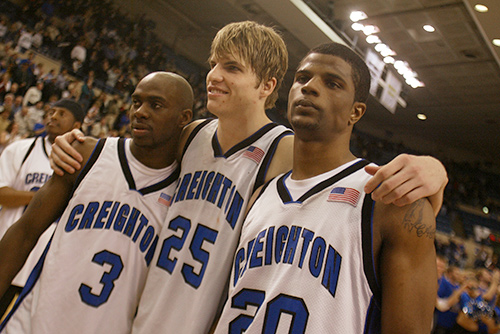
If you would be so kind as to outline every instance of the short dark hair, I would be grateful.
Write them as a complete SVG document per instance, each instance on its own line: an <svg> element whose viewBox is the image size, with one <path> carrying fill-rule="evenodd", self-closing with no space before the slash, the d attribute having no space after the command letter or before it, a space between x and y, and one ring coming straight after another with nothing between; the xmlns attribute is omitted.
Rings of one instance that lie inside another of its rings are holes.
<svg viewBox="0 0 500 334"><path fill-rule="evenodd" d="M369 70L364 60L352 49L342 44L331 42L333 43L328 43L322 44L310 50L307 55L314 53L336 56L342 59L352 66L352 77L355 87L355 102L366 102L369 96L370 83L371 79Z"/></svg>

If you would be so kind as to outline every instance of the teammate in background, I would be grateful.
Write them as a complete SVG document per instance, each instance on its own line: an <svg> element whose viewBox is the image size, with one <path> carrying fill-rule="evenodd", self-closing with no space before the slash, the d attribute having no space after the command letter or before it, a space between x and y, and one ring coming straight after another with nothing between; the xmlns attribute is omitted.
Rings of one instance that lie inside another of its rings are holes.
<svg viewBox="0 0 500 334"><path fill-rule="evenodd" d="M49 157L51 146L56 136L63 134L71 130L80 128L84 117L84 112L78 103L74 101L64 99L55 103L49 111L47 127L47 136L24 139L11 144L0 154L0 204L2 208L0 212L0 238L5 234L6 230L18 220L38 189L51 177L53 171L50 166ZM0 319L14 299L20 292L24 286L30 273L46 246L55 227L53 223L42 236L28 258L24 266L13 280L11 285L0 301Z"/></svg>
<svg viewBox="0 0 500 334"><path fill-rule="evenodd" d="M229 286L229 296L215 333L311 333L430 333L437 286L436 263L434 245L435 223L432 207L427 199L421 199L409 205L400 207L373 201L363 190L371 176L363 169L369 162L355 157L350 151L349 142L353 127L365 113L370 83L370 72L363 60L348 47L333 42L313 48L299 64L288 99L288 118L295 132L293 169L265 185L248 214L243 226Z"/></svg>
<svg viewBox="0 0 500 334"><path fill-rule="evenodd" d="M107 138L99 141L89 138L74 147L84 156L85 166L79 174L53 176L37 193L23 215L8 231L0 243L0 295L3 293L40 235L57 217L61 216L48 249L31 275L28 283L0 329L4 333L29 333L32 329L46 333L130 333L132 322L158 240L158 236L173 195L179 171L176 157L181 131L192 119L193 92L188 82L179 75L165 72L155 72L142 79L132 95L133 104L130 113L133 139Z"/></svg>
<svg viewBox="0 0 500 334"><path fill-rule="evenodd" d="M219 31L213 42L209 60L212 69L207 76L208 110L219 119L194 122L183 131L181 171L178 187L161 234L156 255L142 296L134 326L134 333L151 333L181 330L185 333L207 333L214 320L220 302L224 300L223 292L230 270L248 200L255 189L275 176L290 169L292 160L292 137L287 129L270 122L264 110L273 106L287 66L287 54L284 42L273 29L251 22L231 23ZM385 200L413 201L417 198L434 194L439 198L446 183L446 174L441 164L433 158L406 156L398 158L376 174L372 185L373 189L382 182L376 194ZM78 162L70 159L63 151L68 152L79 159L66 142L75 136L81 140L82 136L72 133L59 139L53 155L56 173L62 173L62 169L71 172L80 168ZM417 181L420 176L425 182ZM415 170L422 168L416 175Z"/></svg>

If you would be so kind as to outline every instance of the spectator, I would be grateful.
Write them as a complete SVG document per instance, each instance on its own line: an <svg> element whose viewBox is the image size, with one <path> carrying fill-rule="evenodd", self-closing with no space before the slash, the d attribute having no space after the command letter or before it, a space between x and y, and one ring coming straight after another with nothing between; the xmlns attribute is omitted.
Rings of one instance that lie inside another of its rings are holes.
<svg viewBox="0 0 500 334"><path fill-rule="evenodd" d="M35 104L39 101L42 100L42 92L44 85L43 81L39 80L40 81L37 81L36 85L29 88L24 96L23 101L23 106L30 106Z"/></svg>

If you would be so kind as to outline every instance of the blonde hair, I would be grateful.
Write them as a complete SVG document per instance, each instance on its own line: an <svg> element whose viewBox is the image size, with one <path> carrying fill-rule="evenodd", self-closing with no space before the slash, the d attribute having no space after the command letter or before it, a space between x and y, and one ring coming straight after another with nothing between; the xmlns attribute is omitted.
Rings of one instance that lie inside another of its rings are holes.
<svg viewBox="0 0 500 334"><path fill-rule="evenodd" d="M242 21L228 24L219 31L212 42L210 56L210 60L222 58L227 55L232 55L239 58L251 66L258 79L257 85L274 77L277 81L276 87L271 95L266 99L265 108L267 109L273 107L278 97L278 91L288 67L288 54L285 43L279 33L275 29L257 23L252 21Z"/></svg>

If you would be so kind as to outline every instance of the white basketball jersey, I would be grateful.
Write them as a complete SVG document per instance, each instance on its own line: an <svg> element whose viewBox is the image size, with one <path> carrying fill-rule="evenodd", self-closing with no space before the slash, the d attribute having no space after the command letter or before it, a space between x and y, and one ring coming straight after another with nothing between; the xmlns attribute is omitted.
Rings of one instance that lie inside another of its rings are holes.
<svg viewBox="0 0 500 334"><path fill-rule="evenodd" d="M0 187L9 187L21 191L36 191L46 183L50 178L53 171L51 168L48 156L51 151L51 145L47 138L41 137L27 139L21 140L10 145L3 151L0 160L2 175L0 175ZM31 252L23 267L12 281L12 285L20 287L24 286L33 268L40 257L55 229L55 224L52 224L40 237L36 245ZM2 208L0 211L0 239L6 233L7 229L15 223L21 216L26 208L25 206L10 208Z"/></svg>
<svg viewBox="0 0 500 334"><path fill-rule="evenodd" d="M379 324L379 310L378 291L372 258L371 229L372 199L362 191L370 176L362 168L368 163L363 160L357 160L309 180L292 181L289 173L274 179L266 186L249 212L242 229L241 237L235 257L230 281L229 296L215 333L309 333L348 334L377 332Z"/></svg>
<svg viewBox="0 0 500 334"><path fill-rule="evenodd" d="M165 219L178 175L177 163L161 170L151 169L141 164L130 154L129 141L116 138L108 138L99 142L76 182L73 195L61 217L45 257L37 265L15 306L16 310L10 314L3 333L40 333L47 334L62 333L69 334L94 333L111 334L130 333L132 322L145 281L147 271L157 245L159 231Z"/></svg>
<svg viewBox="0 0 500 334"><path fill-rule="evenodd" d="M133 328L133 333L149 334L154 333L207 333L214 319L231 269L231 264L239 237L243 218L248 201L255 188L263 184L269 164L275 152L276 147L283 137L293 133L285 127L270 123L225 153L221 152L216 133L218 120L201 123L193 132L188 140L181 164L181 174L171 208L161 233L158 249L152 264Z"/></svg>

